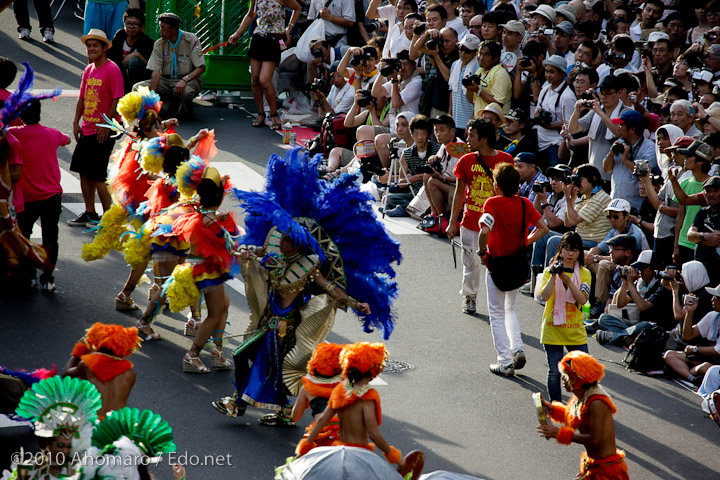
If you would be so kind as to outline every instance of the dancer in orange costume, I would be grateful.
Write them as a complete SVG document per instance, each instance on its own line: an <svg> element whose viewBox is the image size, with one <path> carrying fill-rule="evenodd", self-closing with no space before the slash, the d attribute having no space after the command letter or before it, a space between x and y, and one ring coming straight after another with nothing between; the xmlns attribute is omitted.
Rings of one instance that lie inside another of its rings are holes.
<svg viewBox="0 0 720 480"><path fill-rule="evenodd" d="M565 425L561 427L554 425L539 425L536 430L544 438L556 438L559 443L567 445L573 442L584 444L586 451L581 455L580 473L574 478L588 480L624 480L629 479L624 451L616 448L613 415L618 411L607 393L598 383L604 375L604 368L598 361L588 354L580 351L572 351L563 357L559 365L562 375L562 382L567 391L574 394L567 406L557 401L550 403L543 399L543 405L552 420Z"/></svg>
<svg viewBox="0 0 720 480"><path fill-rule="evenodd" d="M315 424L306 441L312 447L316 446L315 442L323 428L334 416L338 415L340 438L333 444L364 448L373 451L376 444L389 462L404 467L404 460L400 451L385 440L378 428L382 421L382 416L380 398L377 392L369 386L369 382L381 373L384 367L386 356L385 346L381 343L360 342L355 344L345 346L340 355L342 370L345 380L334 388L327 408ZM374 442L368 444L368 438Z"/></svg>
<svg viewBox="0 0 720 480"><path fill-rule="evenodd" d="M302 384L292 411L292 421L297 422L301 419L305 410L309 407L315 420L321 417L327 406L334 388L343 381L342 370L340 362L340 354L344 346L332 343L321 343L315 347L307 367L308 372L301 380ZM337 417L333 417L318 435L314 443L318 446L330 446L338 437L339 426ZM302 456L314 447L307 443L307 439L315 424L314 422L307 427L304 437L299 443L296 449L296 456Z"/></svg>

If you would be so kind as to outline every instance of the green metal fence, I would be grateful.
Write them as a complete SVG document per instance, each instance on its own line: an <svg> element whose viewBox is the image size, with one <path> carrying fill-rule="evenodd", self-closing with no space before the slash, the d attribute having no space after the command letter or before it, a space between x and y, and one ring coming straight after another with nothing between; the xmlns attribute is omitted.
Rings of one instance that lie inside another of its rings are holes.
<svg viewBox="0 0 720 480"><path fill-rule="evenodd" d="M199 38L202 48L206 49L223 42L236 30L248 9L250 2L242 0L148 0L146 4L146 33L154 39L159 38L159 26L157 18L161 13L170 12L175 13L182 19L180 29L195 33ZM206 71L203 76L204 89L229 90L248 90L251 86L248 53L250 36L245 34L237 44L223 47L206 55Z"/></svg>

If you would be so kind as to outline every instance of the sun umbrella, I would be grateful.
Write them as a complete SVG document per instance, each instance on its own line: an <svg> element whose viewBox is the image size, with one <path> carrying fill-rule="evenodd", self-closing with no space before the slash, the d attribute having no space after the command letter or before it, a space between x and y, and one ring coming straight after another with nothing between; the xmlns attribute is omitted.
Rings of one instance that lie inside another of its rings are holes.
<svg viewBox="0 0 720 480"><path fill-rule="evenodd" d="M340 447L317 447L307 454L291 462L284 470L279 478L283 480L383 480L401 480L402 478L392 465L378 455L363 448L342 446Z"/></svg>
<svg viewBox="0 0 720 480"><path fill-rule="evenodd" d="M440 470L428 473L420 476L419 480L483 480L478 477L475 477L463 474L445 471Z"/></svg>

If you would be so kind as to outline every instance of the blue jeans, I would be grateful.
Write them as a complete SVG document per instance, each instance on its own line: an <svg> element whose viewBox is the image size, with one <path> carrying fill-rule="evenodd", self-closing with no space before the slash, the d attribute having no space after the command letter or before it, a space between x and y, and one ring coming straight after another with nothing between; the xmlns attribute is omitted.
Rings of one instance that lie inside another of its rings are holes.
<svg viewBox="0 0 720 480"><path fill-rule="evenodd" d="M560 374L558 365L564 355L564 347L569 352L575 350L583 351L588 354L588 348L587 344L577 345L553 345L543 344L546 353L548 364L547 386L549 398L553 401L562 401Z"/></svg>
<svg viewBox="0 0 720 480"><path fill-rule="evenodd" d="M544 266L548 265L554 255L558 252L558 248L562 239L562 235L556 234L546 241L545 254L545 262ZM597 246L598 242L583 239L583 246L587 249ZM535 257L533 254L533 264L535 264ZM538 260L538 265L540 264Z"/></svg>
<svg viewBox="0 0 720 480"><path fill-rule="evenodd" d="M635 337L643 330L647 328L651 325L650 322L645 321L634 323L628 320L615 317L608 314L602 314L598 320L598 324L601 330L607 330L615 333L610 342L611 344L618 345L624 337L631 336Z"/></svg>
<svg viewBox="0 0 720 480"><path fill-rule="evenodd" d="M123 28L123 13L128 9L128 4L127 0L119 0L118 2L110 3L96 3L91 1L87 1L85 6L84 21L84 35L87 35L90 29L95 28L104 31L108 39L112 39L118 30Z"/></svg>
<svg viewBox="0 0 720 480"><path fill-rule="evenodd" d="M547 266L549 260L548 260L546 252L547 252L547 246L548 242L552 237L562 235L557 232L550 230L547 234L542 237L533 244L533 251L532 256L531 265L539 265L543 267ZM557 246L556 249L551 252L550 258L556 254L557 250Z"/></svg>

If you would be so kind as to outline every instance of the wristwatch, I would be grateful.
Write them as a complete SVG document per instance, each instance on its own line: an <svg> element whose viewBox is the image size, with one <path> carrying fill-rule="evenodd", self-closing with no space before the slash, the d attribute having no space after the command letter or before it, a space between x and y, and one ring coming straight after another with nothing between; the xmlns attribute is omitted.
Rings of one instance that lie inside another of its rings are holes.
<svg viewBox="0 0 720 480"><path fill-rule="evenodd" d="M599 255L594 255L593 259L594 263L599 263Z"/></svg>
<svg viewBox="0 0 720 480"><path fill-rule="evenodd" d="M543 210L551 205L549 203L545 203L540 205L541 209L542 210Z"/></svg>
<svg viewBox="0 0 720 480"><path fill-rule="evenodd" d="M697 354L698 352L699 347L697 346L693 346L692 348L692 352L693 354Z"/></svg>
<svg viewBox="0 0 720 480"><path fill-rule="evenodd" d="M191 81L191 78L189 74L183 77L183 81L184 80L187 82Z"/></svg>
<svg viewBox="0 0 720 480"><path fill-rule="evenodd" d="M701 242L705 241L704 240L704 232L701 232Z"/></svg>
<svg viewBox="0 0 720 480"><path fill-rule="evenodd" d="M704 119L704 121L708 121L711 117L710 113L709 115L708 113Z"/></svg>

